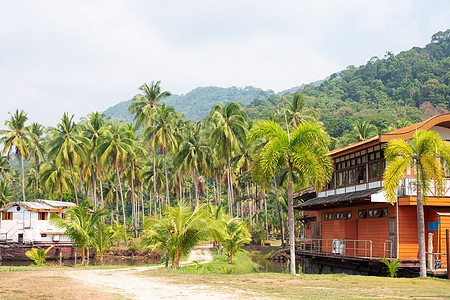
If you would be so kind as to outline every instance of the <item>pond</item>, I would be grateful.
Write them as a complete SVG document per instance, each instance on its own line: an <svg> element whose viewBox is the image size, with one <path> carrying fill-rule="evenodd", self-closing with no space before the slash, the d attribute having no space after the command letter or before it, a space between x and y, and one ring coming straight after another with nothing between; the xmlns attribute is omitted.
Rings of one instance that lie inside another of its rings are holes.
<svg viewBox="0 0 450 300"><path fill-rule="evenodd" d="M156 264L160 263L160 259L151 257L139 258L134 258L124 257L126 258L118 257L106 257L104 260L105 264L111 265L132 266L143 266L152 264ZM21 261L0 261L0 266L29 266L35 264L29 260L23 260ZM75 260L71 259L62 260L64 265L74 265ZM91 259L89 262L90 265L99 265L99 261L95 259ZM59 264L59 260L48 260L49 263ZM78 264L82 262L80 258L76 260Z"/></svg>

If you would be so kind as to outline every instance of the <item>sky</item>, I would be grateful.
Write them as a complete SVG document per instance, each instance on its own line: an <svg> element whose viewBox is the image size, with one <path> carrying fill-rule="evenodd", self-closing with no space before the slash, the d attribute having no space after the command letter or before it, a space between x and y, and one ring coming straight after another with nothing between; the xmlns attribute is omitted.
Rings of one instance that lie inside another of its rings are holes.
<svg viewBox="0 0 450 300"><path fill-rule="evenodd" d="M0 128L16 109L22 109L28 114L29 122L36 122L48 126L56 126L65 111L74 114L76 120L94 111L101 111L122 101L128 100L138 93L140 84L161 80L162 89L177 94L185 94L199 86L241 87L252 86L277 92L324 78L351 65L361 66L374 56L382 58L388 50L395 54L416 46L422 47L429 43L433 34L450 28L450 1L434 0L423 1L403 0L362 0L278 1L255 0L141 1L126 0L90 1L18 1L0 0Z"/></svg>

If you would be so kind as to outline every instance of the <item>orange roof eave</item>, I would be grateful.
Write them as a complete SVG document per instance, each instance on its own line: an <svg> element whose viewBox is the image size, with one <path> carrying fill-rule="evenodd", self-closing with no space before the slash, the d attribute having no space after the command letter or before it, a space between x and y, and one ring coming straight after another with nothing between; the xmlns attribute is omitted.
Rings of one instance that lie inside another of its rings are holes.
<svg viewBox="0 0 450 300"><path fill-rule="evenodd" d="M333 157L335 157L347 154L358 150L358 148L365 148L370 146L388 142L393 139L399 139L408 140L412 138L417 130L428 130L434 126L440 124L444 127L450 128L450 113L449 113L436 116L424 121L399 129L393 131L385 134L381 134L377 136L342 148L331 151L326 155Z"/></svg>

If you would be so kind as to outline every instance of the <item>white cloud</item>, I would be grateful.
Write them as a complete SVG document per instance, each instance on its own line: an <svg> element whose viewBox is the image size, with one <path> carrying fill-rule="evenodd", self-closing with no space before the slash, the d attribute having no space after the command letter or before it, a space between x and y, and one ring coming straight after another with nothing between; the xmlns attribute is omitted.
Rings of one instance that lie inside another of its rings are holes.
<svg viewBox="0 0 450 300"><path fill-rule="evenodd" d="M277 91L323 78L351 64L359 65L376 55L382 57L386 51L397 52L426 44L434 32L447 29L450 16L450 5L445 1L429 1L425 3L410 0L382 1L256 1L129 1L114 0L110 1L2 1L0 15L0 121L8 118L7 112L18 108L27 111L31 121L37 121L46 125L55 125L66 110L78 118L92 111L101 110L132 97L143 82L162 80L162 88L177 93L185 93L198 86L240 86L251 85Z"/></svg>

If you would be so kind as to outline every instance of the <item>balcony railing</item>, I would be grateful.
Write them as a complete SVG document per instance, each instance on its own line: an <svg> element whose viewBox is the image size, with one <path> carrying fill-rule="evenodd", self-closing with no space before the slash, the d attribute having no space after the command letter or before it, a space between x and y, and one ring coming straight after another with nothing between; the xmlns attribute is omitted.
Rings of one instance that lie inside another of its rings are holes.
<svg viewBox="0 0 450 300"><path fill-rule="evenodd" d="M416 196L417 194L415 182L415 178L409 177L408 178L404 178L399 188L398 193L399 196ZM443 194L441 195L438 193L434 186L431 187L429 192L428 192L427 196L433 197L434 196L439 196L450 197L450 179L446 179Z"/></svg>
<svg viewBox="0 0 450 300"><path fill-rule="evenodd" d="M358 240L336 239L314 239L302 238L298 240L298 249L303 252L314 253L330 256L335 255L358 257L372 258L372 240Z"/></svg>

